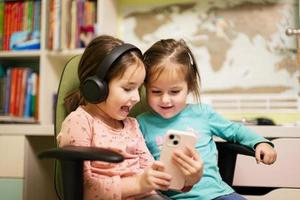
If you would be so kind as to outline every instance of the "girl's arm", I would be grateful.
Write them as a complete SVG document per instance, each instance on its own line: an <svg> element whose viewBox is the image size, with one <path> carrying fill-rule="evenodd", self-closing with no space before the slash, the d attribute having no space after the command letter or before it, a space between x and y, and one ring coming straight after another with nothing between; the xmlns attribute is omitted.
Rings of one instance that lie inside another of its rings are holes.
<svg viewBox="0 0 300 200"><path fill-rule="evenodd" d="M224 139L224 140L236 143L239 143L253 149L255 149L255 145L262 142L269 143L272 147L273 145L271 142L242 124L229 121L219 114L212 109L211 107L207 106L207 110L206 110L208 117L210 128L213 134Z"/></svg>
<svg viewBox="0 0 300 200"><path fill-rule="evenodd" d="M98 161L96 161L93 166L91 161L84 161L84 194L86 199L97 199L101 197L105 199L121 199L122 196L120 188L121 188L121 179L119 175L115 175L110 168L113 169L112 164ZM58 140L59 146L65 146L69 145L78 146L84 146L88 147L91 146L92 138L93 140L91 125L92 121L88 119L81 113L74 113L67 117L62 125L62 129L57 138Z"/></svg>
<svg viewBox="0 0 300 200"><path fill-rule="evenodd" d="M276 161L277 155L276 151L275 151L273 143L251 130L247 127L239 123L235 123L225 119L220 115L211 109L209 114L210 118L209 119L212 130L216 135L224 139L235 143L239 143L255 150L255 156L257 163L262 162L265 164L272 164Z"/></svg>

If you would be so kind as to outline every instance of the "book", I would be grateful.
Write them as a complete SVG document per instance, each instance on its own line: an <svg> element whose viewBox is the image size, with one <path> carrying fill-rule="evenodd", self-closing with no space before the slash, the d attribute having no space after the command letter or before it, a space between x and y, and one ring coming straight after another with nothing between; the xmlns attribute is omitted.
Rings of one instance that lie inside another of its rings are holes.
<svg viewBox="0 0 300 200"><path fill-rule="evenodd" d="M1 76L0 79L0 113L1 115L5 114L5 101L6 87L6 83L7 77L3 76Z"/></svg>
<svg viewBox="0 0 300 200"><path fill-rule="evenodd" d="M31 69L29 68L22 68L22 75L21 80L22 78L21 84L21 88L19 100L19 111L18 116L22 116L24 115L25 105L26 94L27 82L28 77L31 71Z"/></svg>
<svg viewBox="0 0 300 200"><path fill-rule="evenodd" d="M30 112L31 104L31 93L33 85L32 77L32 73L30 70L26 81L27 82L26 87L25 98L25 102L23 115L25 118L29 118L31 116Z"/></svg>
<svg viewBox="0 0 300 200"><path fill-rule="evenodd" d="M4 34L3 36L4 28L3 30L4 26L4 3L2 0L0 3L0 50L4 49L3 48L3 40Z"/></svg>
<svg viewBox="0 0 300 200"><path fill-rule="evenodd" d="M10 109L10 101L11 85L11 73L12 69L10 68L9 67L6 71L6 83L5 98L5 114L8 114Z"/></svg>
<svg viewBox="0 0 300 200"><path fill-rule="evenodd" d="M34 7L33 22L33 31L40 31L41 21L41 2L39 1L34 1Z"/></svg>
<svg viewBox="0 0 300 200"><path fill-rule="evenodd" d="M53 39L53 50L60 50L61 48L61 38L60 40L61 34L61 0L54 0L54 22Z"/></svg>
<svg viewBox="0 0 300 200"><path fill-rule="evenodd" d="M77 3L76 1L72 1L71 6L71 27L70 44L70 49L74 49L76 48L76 44L78 32L77 25Z"/></svg>
<svg viewBox="0 0 300 200"><path fill-rule="evenodd" d="M12 68L11 75L10 86L11 84L10 92L10 96L9 109L9 113L10 115L14 115L15 111L15 106L17 91L17 79L18 73L17 68Z"/></svg>
<svg viewBox="0 0 300 200"><path fill-rule="evenodd" d="M4 114L5 112L5 96L6 84L6 80L7 80L5 75L5 71L3 67L0 64L0 114Z"/></svg>
<svg viewBox="0 0 300 200"><path fill-rule="evenodd" d="M31 77L32 85L30 96L31 96L30 99L30 116L33 116L34 117L36 113L36 98L37 90L38 80L38 76L36 72L32 72L34 73L31 73Z"/></svg>
<svg viewBox="0 0 300 200"><path fill-rule="evenodd" d="M14 109L13 113L11 113L12 115L17 116L18 116L19 111L20 107L20 104L19 103L22 86L22 69L20 68L15 68L16 72L16 83L15 83L16 85L14 101L12 107L13 105Z"/></svg>

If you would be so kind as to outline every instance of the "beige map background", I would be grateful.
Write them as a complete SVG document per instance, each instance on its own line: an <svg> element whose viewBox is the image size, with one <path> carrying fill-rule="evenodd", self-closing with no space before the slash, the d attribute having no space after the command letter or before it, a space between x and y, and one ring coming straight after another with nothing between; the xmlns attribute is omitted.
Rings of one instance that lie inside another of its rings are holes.
<svg viewBox="0 0 300 200"><path fill-rule="evenodd" d="M233 94L255 93L259 94L266 93L292 95L297 95L299 88L298 78L299 74L295 54L296 44L295 37L289 37L284 34L287 27L297 27L298 21L298 1L294 0L286 1L268 1L216 0L212 1L206 0L200 1L176 1L166 4L162 2L153 4L148 3L124 3L120 8L120 16L121 20L120 27L121 35L125 41L133 43L145 50L156 41L162 38L182 38L186 40L195 55L202 79L202 90L206 93L224 93Z"/></svg>

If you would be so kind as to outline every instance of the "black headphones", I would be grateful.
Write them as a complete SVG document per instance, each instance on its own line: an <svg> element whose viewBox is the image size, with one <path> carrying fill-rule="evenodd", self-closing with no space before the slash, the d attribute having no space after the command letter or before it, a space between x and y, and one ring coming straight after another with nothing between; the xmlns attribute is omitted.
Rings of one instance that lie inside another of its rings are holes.
<svg viewBox="0 0 300 200"><path fill-rule="evenodd" d="M139 48L131 44L125 43L120 46L116 47L107 55L104 58L100 64L97 70L96 75L91 76L84 80L80 85L80 90L81 94L87 102L94 104L100 103L106 99L108 95L108 86L105 80L104 80L107 72L112 65L124 54L129 51L136 51L140 53L142 56L142 53Z"/></svg>

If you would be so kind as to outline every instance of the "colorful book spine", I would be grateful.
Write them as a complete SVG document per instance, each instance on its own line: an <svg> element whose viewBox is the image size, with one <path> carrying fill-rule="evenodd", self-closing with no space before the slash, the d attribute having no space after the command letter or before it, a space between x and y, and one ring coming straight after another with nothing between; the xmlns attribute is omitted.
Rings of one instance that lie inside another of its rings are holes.
<svg viewBox="0 0 300 200"><path fill-rule="evenodd" d="M4 68L0 65L0 115L6 114L5 113L5 99L6 89L6 85L7 77L5 76L5 72Z"/></svg>
<svg viewBox="0 0 300 200"><path fill-rule="evenodd" d="M32 81L31 79L32 83L32 87L30 95L31 96L30 99L31 97L30 106L30 116L34 117L36 112L36 106L37 90L38 80L37 73L33 72L31 75Z"/></svg>
<svg viewBox="0 0 300 200"><path fill-rule="evenodd" d="M2 0L0 3L0 50L3 50L3 41L4 37L3 39L4 35L4 3Z"/></svg>
<svg viewBox="0 0 300 200"><path fill-rule="evenodd" d="M32 76L32 72L30 71L28 75L27 82L26 92L25 99L24 114L22 115L26 118L29 118L31 116L30 111L31 105L30 107L31 103L31 96L33 85Z"/></svg>
<svg viewBox="0 0 300 200"><path fill-rule="evenodd" d="M34 22L33 29L35 31L40 31L41 19L41 2L39 1L34 1L34 11L33 24Z"/></svg>
<svg viewBox="0 0 300 200"><path fill-rule="evenodd" d="M18 73L16 68L12 68L11 75L11 82L10 80L11 84L10 97L9 109L9 113L10 115L14 115L15 111L15 104L17 92L17 79Z"/></svg>
<svg viewBox="0 0 300 200"><path fill-rule="evenodd" d="M7 82L6 86L5 103L5 114L8 114L10 109L10 101L11 85L11 81L12 69L10 68L6 70L6 80L7 78L6 82Z"/></svg>
<svg viewBox="0 0 300 200"><path fill-rule="evenodd" d="M15 88L16 86L14 101L12 106L14 107L14 112L12 113L10 113L14 116L18 116L20 108L20 104L19 103L22 86L22 69L20 68L15 68L16 74L16 84Z"/></svg>
<svg viewBox="0 0 300 200"><path fill-rule="evenodd" d="M28 1L28 11L27 16L28 20L27 29L25 30L29 31L29 32L33 30L33 4L34 6L33 1Z"/></svg>
<svg viewBox="0 0 300 200"><path fill-rule="evenodd" d="M23 23L22 28L23 26L22 30L24 31L27 31L28 25L28 16L27 18L28 14L29 6L29 2L27 1L26 0L23 4L23 13L22 20L23 18L22 22L23 20L22 25Z"/></svg>
<svg viewBox="0 0 300 200"><path fill-rule="evenodd" d="M19 109L18 116L22 117L24 115L26 94L27 81L30 70L30 68L22 68L21 79L22 80L21 83L21 87L19 99Z"/></svg>
<svg viewBox="0 0 300 200"><path fill-rule="evenodd" d="M55 22L53 38L53 50L60 50L61 48L61 43L60 45L61 39L60 41L61 31L61 0L54 0L54 14Z"/></svg>

